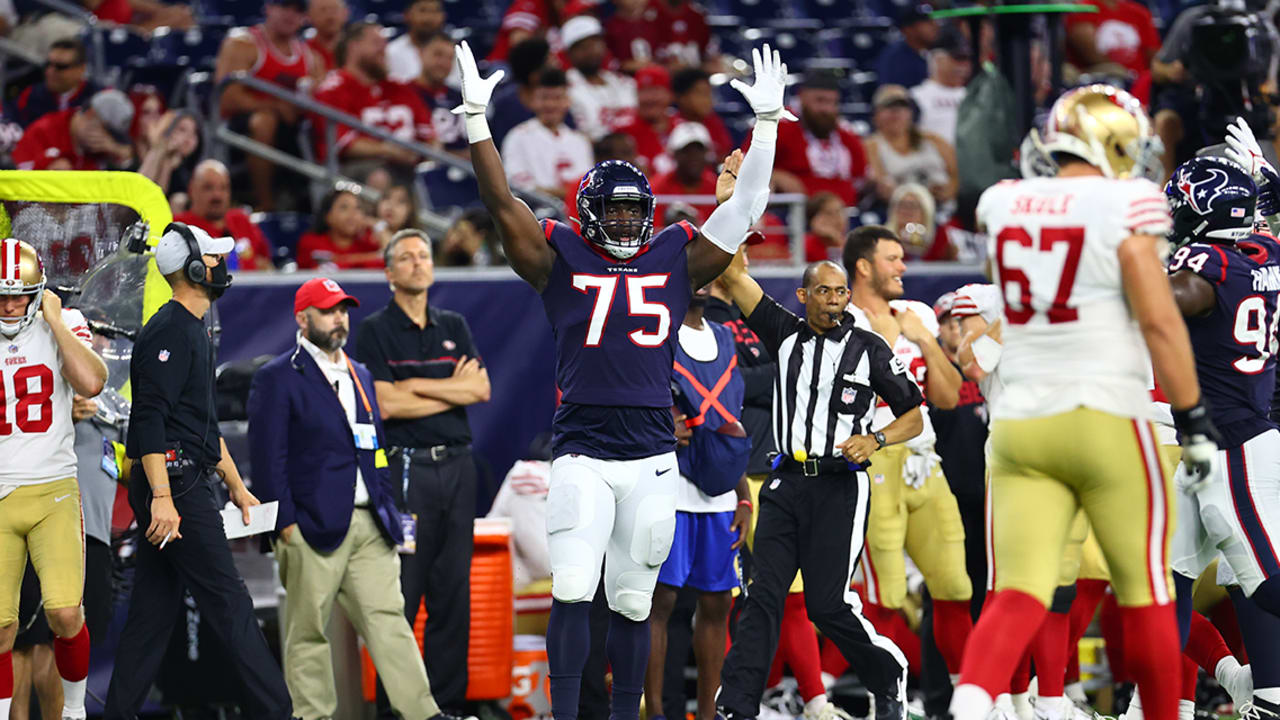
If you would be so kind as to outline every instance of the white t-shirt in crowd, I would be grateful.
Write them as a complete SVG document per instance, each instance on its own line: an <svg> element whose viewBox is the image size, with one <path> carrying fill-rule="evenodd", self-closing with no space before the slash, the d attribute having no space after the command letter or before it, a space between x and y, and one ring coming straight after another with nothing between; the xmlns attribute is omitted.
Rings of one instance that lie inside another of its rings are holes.
<svg viewBox="0 0 1280 720"><path fill-rule="evenodd" d="M966 91L964 87L948 87L929 78L909 91L920 109L920 118L917 124L920 130L933 133L940 136L953 146L955 145L956 126L958 117L958 111Z"/></svg>
<svg viewBox="0 0 1280 720"><path fill-rule="evenodd" d="M528 187L556 188L577 181L592 167L594 158L591 143L586 136L562 124L555 130L550 129L533 117L515 126L504 139L501 155L508 178L511 182Z"/></svg>
<svg viewBox="0 0 1280 720"><path fill-rule="evenodd" d="M575 68L565 72L569 85L570 106L577 128L593 140L599 139L610 132L628 125L634 119L637 102L636 85L633 79L625 75L605 70L599 72L604 84L592 84Z"/></svg>

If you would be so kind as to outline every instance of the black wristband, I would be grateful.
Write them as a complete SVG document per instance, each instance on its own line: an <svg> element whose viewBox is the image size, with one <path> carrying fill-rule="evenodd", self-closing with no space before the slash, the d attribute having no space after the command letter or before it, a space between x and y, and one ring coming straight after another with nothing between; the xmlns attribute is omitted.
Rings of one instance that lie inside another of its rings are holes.
<svg viewBox="0 0 1280 720"><path fill-rule="evenodd" d="M1218 432L1211 419L1210 412L1202 400L1195 405L1185 410L1171 410L1175 426L1180 436L1200 435L1217 441L1219 437Z"/></svg>

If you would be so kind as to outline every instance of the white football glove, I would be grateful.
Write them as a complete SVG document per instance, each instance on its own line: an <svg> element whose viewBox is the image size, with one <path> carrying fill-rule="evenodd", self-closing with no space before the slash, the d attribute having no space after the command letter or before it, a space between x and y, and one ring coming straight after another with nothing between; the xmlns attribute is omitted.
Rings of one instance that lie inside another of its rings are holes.
<svg viewBox="0 0 1280 720"><path fill-rule="evenodd" d="M781 60L780 54L766 43L762 49L752 49L754 84L749 86L737 78L730 81L731 86L740 92L748 102L758 119L777 120L783 118L795 121L796 117L786 109L783 103L787 77L787 67Z"/></svg>
<svg viewBox="0 0 1280 720"><path fill-rule="evenodd" d="M1275 176L1276 172L1264 156L1260 147L1248 123L1242 117L1237 117L1234 123L1227 125L1227 136L1225 140L1227 147L1224 151L1227 157L1244 167L1247 172L1253 177L1255 181L1260 183Z"/></svg>
<svg viewBox="0 0 1280 720"><path fill-rule="evenodd" d="M917 489L923 487L929 476L940 461L940 457L932 451L922 453L909 452L904 462L903 467L903 476L907 486Z"/></svg>
<svg viewBox="0 0 1280 720"><path fill-rule="evenodd" d="M455 60L460 78L460 91L463 99L460 105L452 109L454 114L481 115L485 113L495 87L505 77L505 72L499 69L486 78L481 77L473 54L465 39L455 48Z"/></svg>
<svg viewBox="0 0 1280 720"><path fill-rule="evenodd" d="M1182 457L1179 471L1185 469L1186 478L1174 478L1180 490L1189 494L1193 494L1209 484L1216 476L1221 436L1212 422L1207 409L1201 402L1187 410L1173 410L1172 414L1175 426L1179 433L1182 449Z"/></svg>

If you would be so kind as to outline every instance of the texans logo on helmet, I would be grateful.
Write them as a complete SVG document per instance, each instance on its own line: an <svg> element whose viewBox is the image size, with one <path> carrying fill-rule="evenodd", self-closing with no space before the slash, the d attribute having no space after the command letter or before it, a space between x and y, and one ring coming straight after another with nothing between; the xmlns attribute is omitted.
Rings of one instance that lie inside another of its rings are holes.
<svg viewBox="0 0 1280 720"><path fill-rule="evenodd" d="M1224 169L1200 166L1185 166L1178 171L1176 182L1176 186L1181 198L1185 202L1198 214L1207 214L1218 199L1227 199L1247 196L1247 190L1232 181L1229 175Z"/></svg>

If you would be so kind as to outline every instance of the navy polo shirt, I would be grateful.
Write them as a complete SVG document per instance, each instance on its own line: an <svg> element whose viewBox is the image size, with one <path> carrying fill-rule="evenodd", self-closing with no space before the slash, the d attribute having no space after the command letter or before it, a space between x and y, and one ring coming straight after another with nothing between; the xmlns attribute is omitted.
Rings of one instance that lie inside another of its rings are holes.
<svg viewBox="0 0 1280 720"><path fill-rule="evenodd" d="M451 377L461 356L480 359L466 320L458 313L428 305L426 326L421 328L408 317L393 298L386 307L369 315L359 326L356 347L356 357L366 365L376 381L394 382L414 378L441 379ZM467 445L472 438L465 407L458 406L441 413L414 419L389 419L384 422L388 445L398 447L425 448L440 445Z"/></svg>

